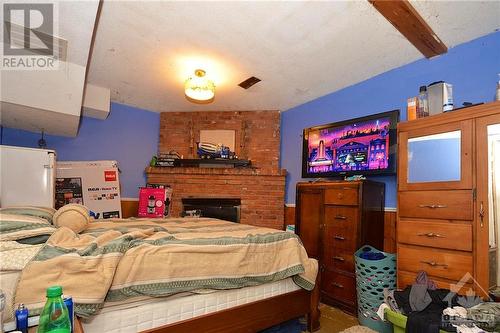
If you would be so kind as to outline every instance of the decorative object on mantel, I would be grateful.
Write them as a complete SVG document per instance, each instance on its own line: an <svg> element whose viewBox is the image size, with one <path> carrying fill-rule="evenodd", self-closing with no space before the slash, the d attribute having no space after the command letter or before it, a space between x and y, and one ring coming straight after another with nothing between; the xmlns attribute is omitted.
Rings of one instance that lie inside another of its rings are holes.
<svg viewBox="0 0 500 333"><path fill-rule="evenodd" d="M228 160L238 159L236 154L230 150L230 148L222 144L215 144L207 142L197 142L197 155L202 159L211 159L215 158L224 159L230 159Z"/></svg>
<svg viewBox="0 0 500 333"><path fill-rule="evenodd" d="M172 167L176 166L174 165L175 160L183 158L175 151L172 150L167 153L159 153L158 156L153 156L150 162L150 166L155 167L153 166L164 167Z"/></svg>
<svg viewBox="0 0 500 333"><path fill-rule="evenodd" d="M195 75L187 79L185 83L185 96L188 101L199 104L207 104L213 102L215 94L215 86L214 82L206 78L206 72L201 69L195 69Z"/></svg>

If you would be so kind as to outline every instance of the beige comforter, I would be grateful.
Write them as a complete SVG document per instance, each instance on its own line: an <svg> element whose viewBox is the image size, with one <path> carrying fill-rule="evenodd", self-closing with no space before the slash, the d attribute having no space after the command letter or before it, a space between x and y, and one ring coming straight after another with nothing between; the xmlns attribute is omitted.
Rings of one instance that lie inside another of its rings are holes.
<svg viewBox="0 0 500 333"><path fill-rule="evenodd" d="M148 220L144 219L124 220L117 219L94 222L81 234L77 234L66 228L57 229L37 254L24 269L16 291L15 303L25 303L32 314L39 313L45 301L45 288L57 284L62 285L64 293L73 296L76 314L86 317L93 315L102 307L104 302L117 302L131 301L143 297L161 297L183 292L202 292L207 289L229 289L260 284L290 277L301 287L308 290L313 289L317 271L317 261L309 259L298 237L293 234L272 229L256 227L207 218Z"/></svg>

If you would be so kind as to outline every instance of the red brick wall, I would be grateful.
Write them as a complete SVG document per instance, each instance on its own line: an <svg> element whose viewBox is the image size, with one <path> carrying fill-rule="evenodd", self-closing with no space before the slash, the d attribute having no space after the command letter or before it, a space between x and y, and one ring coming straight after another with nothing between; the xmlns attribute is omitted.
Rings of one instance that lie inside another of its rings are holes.
<svg viewBox="0 0 500 333"><path fill-rule="evenodd" d="M148 182L167 184L173 188L172 209L172 216L178 216L182 210L182 198L195 197L220 197L241 199L241 223L280 229L284 229L285 170L279 170L280 138L280 116L278 111L257 111L217 112L166 112L161 114L160 129L159 152L174 150L186 158L196 158L196 143L199 139L199 131L212 129L235 130L235 151L240 158L252 160L252 168L221 169L217 168L147 168Z"/></svg>
<svg viewBox="0 0 500 333"><path fill-rule="evenodd" d="M280 115L278 111L209 111L205 112L162 112L160 120L160 128L159 151L164 152L174 150L186 158L196 158L196 144L199 140L199 130L235 130L235 149L238 156L243 159L250 159L253 166L259 168L261 172L273 174L279 173L280 139Z"/></svg>
<svg viewBox="0 0 500 333"><path fill-rule="evenodd" d="M173 192L171 212L172 216L178 216L182 210L182 198L195 197L205 197L241 198L241 223L280 229L284 229L284 201L285 175L262 175L248 169L225 169L185 168L147 168L148 182L166 184L172 186Z"/></svg>

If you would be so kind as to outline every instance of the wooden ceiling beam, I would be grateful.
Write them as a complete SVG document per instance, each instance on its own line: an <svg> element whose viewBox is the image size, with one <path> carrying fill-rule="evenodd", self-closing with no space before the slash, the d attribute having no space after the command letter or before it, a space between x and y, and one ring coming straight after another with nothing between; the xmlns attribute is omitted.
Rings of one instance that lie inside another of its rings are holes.
<svg viewBox="0 0 500 333"><path fill-rule="evenodd" d="M368 0L381 14L427 58L446 53L448 48L440 39L410 3L406 0Z"/></svg>

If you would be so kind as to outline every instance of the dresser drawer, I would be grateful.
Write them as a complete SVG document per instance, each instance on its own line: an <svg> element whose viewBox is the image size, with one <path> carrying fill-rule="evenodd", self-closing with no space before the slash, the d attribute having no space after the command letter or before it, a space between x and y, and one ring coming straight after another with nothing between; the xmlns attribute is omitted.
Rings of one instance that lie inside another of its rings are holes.
<svg viewBox="0 0 500 333"><path fill-rule="evenodd" d="M325 204L346 205L358 205L358 187L342 186L338 186L340 187L331 188L324 190L324 200Z"/></svg>
<svg viewBox="0 0 500 333"><path fill-rule="evenodd" d="M330 296L330 297L338 299L346 303L354 304L356 299L356 290L355 277L337 272L327 270L323 272L321 284L322 286L321 290Z"/></svg>
<svg viewBox="0 0 500 333"><path fill-rule="evenodd" d="M357 227L359 209L356 207L334 206L325 206L324 210L325 218L325 223L328 225L333 225L343 227Z"/></svg>
<svg viewBox="0 0 500 333"><path fill-rule="evenodd" d="M329 251L328 255L323 261L328 268L347 272L354 273L354 253L352 252L341 251L335 250L331 250L333 251Z"/></svg>
<svg viewBox="0 0 500 333"><path fill-rule="evenodd" d="M472 251L472 225L463 223L440 222L434 221L427 221L405 220L404 219L399 221L397 229L398 237L398 241L403 243L456 250L468 251Z"/></svg>
<svg viewBox="0 0 500 333"><path fill-rule="evenodd" d="M430 275L453 280L459 280L467 273L473 274L473 259L471 254L464 252L446 250L403 245L398 244L398 270L413 272L417 272L421 270L425 271Z"/></svg>
<svg viewBox="0 0 500 333"><path fill-rule="evenodd" d="M356 228L347 228L334 226L326 226L323 238L323 242L324 246L330 247L335 250L349 251L353 253L357 250L357 239Z"/></svg>
<svg viewBox="0 0 500 333"><path fill-rule="evenodd" d="M445 289L449 289L455 291L456 289L455 284L459 288L457 292L459 294L466 294L470 290L474 289L472 283L459 284L459 281L455 281L447 280L432 276L428 276L430 280L431 280L436 284L438 288ZM402 271L398 271L397 282L398 280L398 288L403 289L407 286L414 284L416 277L417 273L411 272Z"/></svg>
<svg viewBox="0 0 500 333"><path fill-rule="evenodd" d="M473 216L473 211L472 190L454 190L452 191L413 191L399 192L399 217L406 217L438 219L472 220Z"/></svg>

